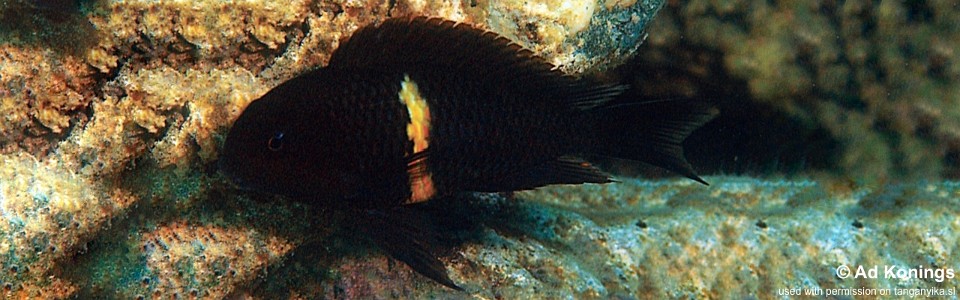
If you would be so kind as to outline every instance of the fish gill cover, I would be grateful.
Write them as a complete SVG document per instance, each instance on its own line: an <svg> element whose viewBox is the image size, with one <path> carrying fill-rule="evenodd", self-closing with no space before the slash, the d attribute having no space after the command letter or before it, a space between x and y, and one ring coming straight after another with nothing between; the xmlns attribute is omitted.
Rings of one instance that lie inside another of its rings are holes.
<svg viewBox="0 0 960 300"><path fill-rule="evenodd" d="M662 1L296 1L281 4L268 1L80 1L64 13L50 14L50 5L25 0L0 3L0 251L0 292L6 297L47 298L140 298L181 297L330 298L472 296L483 298L575 297L580 298L777 298L778 288L890 288L898 286L956 288L958 281L913 278L841 279L831 273L840 265L958 268L957 204L960 188L956 183L958 99L957 27L958 7L948 1L795 3L786 1L712 1L670 2L649 26ZM231 123L250 102L285 80L325 64L333 50L355 29L394 16L425 15L476 24L519 43L571 74L600 74L643 86L643 95L658 98L694 96L716 100L724 114L687 140L688 156L712 185L708 188L687 180L660 177L657 171L612 161L599 164L621 174L643 174L646 179L618 178L618 184L550 187L516 194L511 199L489 193L425 207L454 238L436 242L449 275L465 292L449 290L418 275L343 227L343 216L271 196L236 190L216 171L216 161Z"/></svg>

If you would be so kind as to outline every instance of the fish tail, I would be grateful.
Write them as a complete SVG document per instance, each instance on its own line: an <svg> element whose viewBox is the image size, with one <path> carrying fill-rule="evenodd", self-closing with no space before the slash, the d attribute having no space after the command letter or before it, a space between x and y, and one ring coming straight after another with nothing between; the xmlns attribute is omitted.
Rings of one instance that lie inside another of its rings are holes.
<svg viewBox="0 0 960 300"><path fill-rule="evenodd" d="M600 131L590 130L590 140L594 154L632 160L640 161L672 171L706 185L705 181L699 177L685 158L682 143L692 132L715 117L719 113L715 107L706 102L689 99L676 99L628 102L617 99L586 111L596 124L595 128Z"/></svg>

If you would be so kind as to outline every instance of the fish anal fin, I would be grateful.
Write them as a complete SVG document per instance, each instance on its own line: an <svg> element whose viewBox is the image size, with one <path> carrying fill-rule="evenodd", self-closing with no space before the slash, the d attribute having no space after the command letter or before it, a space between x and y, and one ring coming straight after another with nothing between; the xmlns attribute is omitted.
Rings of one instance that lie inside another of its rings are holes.
<svg viewBox="0 0 960 300"><path fill-rule="evenodd" d="M599 107L610 102L620 95L630 87L626 85L610 84L589 84L588 81L581 81L570 87L570 91L567 102L573 107L582 110L587 110Z"/></svg>
<svg viewBox="0 0 960 300"><path fill-rule="evenodd" d="M608 183L613 181L608 175L585 161L576 158L564 156L547 162L533 168L520 171L487 188L488 192L498 192L522 190L526 190L548 185L559 184Z"/></svg>
<svg viewBox="0 0 960 300"><path fill-rule="evenodd" d="M712 104L703 101L688 99L666 99L668 100L637 102L602 106L592 111L595 117L600 131L594 134L597 139L593 142L595 154L645 162L677 173L706 185L709 184L699 177L685 158L682 143L692 132L714 118L719 113Z"/></svg>

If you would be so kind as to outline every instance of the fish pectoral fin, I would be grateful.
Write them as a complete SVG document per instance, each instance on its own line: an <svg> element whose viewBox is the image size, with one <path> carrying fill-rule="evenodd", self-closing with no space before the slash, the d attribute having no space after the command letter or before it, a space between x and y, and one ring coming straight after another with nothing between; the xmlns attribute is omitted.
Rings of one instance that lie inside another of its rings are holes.
<svg viewBox="0 0 960 300"><path fill-rule="evenodd" d="M445 286L460 291L464 290L449 278L445 266L429 248L439 242L439 236L431 227L425 213L412 208L401 207L387 212L372 210L364 211L365 219L369 219L369 225L365 226L370 235L377 244L394 258L403 262L413 270Z"/></svg>
<svg viewBox="0 0 960 300"><path fill-rule="evenodd" d="M407 157L407 174L408 172L410 194L408 198L404 203L408 204L424 202L433 198L438 193L434 184L433 178L426 161L429 153L429 149L425 149Z"/></svg>
<svg viewBox="0 0 960 300"><path fill-rule="evenodd" d="M499 182L490 187L490 192L496 192L526 190L548 185L559 184L606 183L614 182L608 175L585 161L571 157L560 157L555 160L549 161L531 169L522 170L511 176L508 176Z"/></svg>
<svg viewBox="0 0 960 300"><path fill-rule="evenodd" d="M428 148L421 151L408 155L404 158L407 163L408 170L418 168L418 165L425 164L430 154L430 149Z"/></svg>

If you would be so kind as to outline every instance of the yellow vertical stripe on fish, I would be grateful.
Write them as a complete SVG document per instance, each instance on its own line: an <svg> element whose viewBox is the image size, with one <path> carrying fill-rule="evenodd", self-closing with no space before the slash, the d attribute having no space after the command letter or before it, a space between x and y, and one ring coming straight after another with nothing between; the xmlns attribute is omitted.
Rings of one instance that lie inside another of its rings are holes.
<svg viewBox="0 0 960 300"><path fill-rule="evenodd" d="M425 150L429 147L430 125L430 111L428 103L421 95L415 82L410 79L408 75L405 75L399 93L399 100L408 110L410 121L407 125L407 138L414 143L413 151L407 154L411 155ZM426 201L433 197L436 192L431 176L422 158L411 162L408 168L408 172L410 179L410 185L411 195L406 203L414 203Z"/></svg>
<svg viewBox="0 0 960 300"><path fill-rule="evenodd" d="M410 140L414 142L413 154L427 149L429 143L430 117L430 113L429 106L425 99L421 96L416 83L411 80L406 74L399 93L400 102L405 105L409 113L410 118L410 122L407 126L407 135Z"/></svg>

